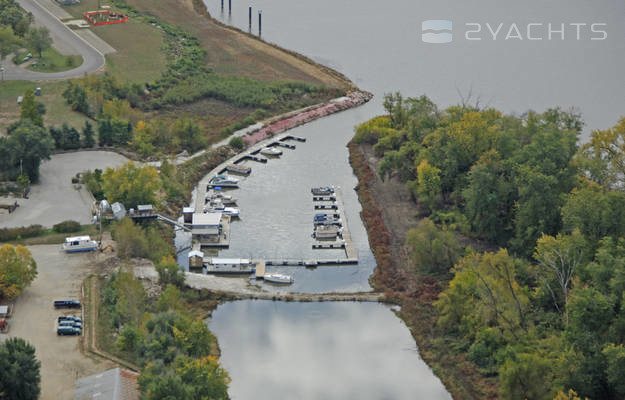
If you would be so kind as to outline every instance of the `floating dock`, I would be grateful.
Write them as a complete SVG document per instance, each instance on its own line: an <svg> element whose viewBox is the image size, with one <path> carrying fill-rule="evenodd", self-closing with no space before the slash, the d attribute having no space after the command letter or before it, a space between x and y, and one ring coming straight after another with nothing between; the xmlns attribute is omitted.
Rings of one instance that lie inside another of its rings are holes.
<svg viewBox="0 0 625 400"><path fill-rule="evenodd" d="M355 260L356 264L358 261L358 257L357 252L352 240L350 232L348 228L347 219L343 202L342 197L342 193L340 188L335 188L336 204L338 207L338 211L340 220L343 221L342 240L343 238L346 255L348 260Z"/></svg>
<svg viewBox="0 0 625 400"><path fill-rule="evenodd" d="M279 141L272 144L272 145L286 148L291 149L296 149L296 146L294 145L282 142Z"/></svg>
<svg viewBox="0 0 625 400"><path fill-rule="evenodd" d="M313 201L318 201L335 202L336 200L336 196L313 196Z"/></svg>

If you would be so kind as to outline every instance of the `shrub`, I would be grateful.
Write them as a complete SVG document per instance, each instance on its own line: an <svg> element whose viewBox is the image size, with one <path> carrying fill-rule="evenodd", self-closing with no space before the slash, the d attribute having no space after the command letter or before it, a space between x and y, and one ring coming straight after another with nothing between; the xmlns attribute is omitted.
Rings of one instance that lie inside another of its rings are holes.
<svg viewBox="0 0 625 400"><path fill-rule="evenodd" d="M26 238L38 236L44 232L44 228L40 225L31 225L27 227L5 228L0 229L0 242L4 242L13 240Z"/></svg>
<svg viewBox="0 0 625 400"><path fill-rule="evenodd" d="M244 143L242 139L242 138L237 136L232 138L229 143L232 148L239 150L243 149L245 144Z"/></svg>
<svg viewBox="0 0 625 400"><path fill-rule="evenodd" d="M81 226L79 222L74 221L70 220L68 220L54 225L53 228L54 231L60 233L67 233L79 231Z"/></svg>

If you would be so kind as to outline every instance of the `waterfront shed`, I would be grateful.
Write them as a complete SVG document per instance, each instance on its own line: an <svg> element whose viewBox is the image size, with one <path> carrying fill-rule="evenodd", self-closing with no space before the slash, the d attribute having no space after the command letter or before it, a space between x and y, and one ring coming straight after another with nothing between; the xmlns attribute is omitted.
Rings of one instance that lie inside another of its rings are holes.
<svg viewBox="0 0 625 400"><path fill-rule="evenodd" d="M197 250L192 250L194 251L190 251L188 256L189 262L189 269L192 270L202 269L203 267L204 252Z"/></svg>

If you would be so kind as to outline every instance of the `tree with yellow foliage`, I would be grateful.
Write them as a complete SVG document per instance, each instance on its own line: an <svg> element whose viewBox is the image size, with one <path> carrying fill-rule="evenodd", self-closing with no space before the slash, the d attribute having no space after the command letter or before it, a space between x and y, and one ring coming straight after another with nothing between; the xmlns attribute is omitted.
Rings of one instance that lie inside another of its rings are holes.
<svg viewBox="0 0 625 400"><path fill-rule="evenodd" d="M162 183L157 170L149 166L137 166L133 162L129 162L118 168L114 169L108 168L102 176L103 180L102 186L105 196L111 204L115 202L121 202L127 208L134 208L140 204L156 204L156 193L160 190Z"/></svg>
<svg viewBox="0 0 625 400"><path fill-rule="evenodd" d="M11 300L18 296L25 287L31 284L37 275L36 263L28 249L22 245L14 246L9 244L5 244L0 249L0 296L5 299Z"/></svg>

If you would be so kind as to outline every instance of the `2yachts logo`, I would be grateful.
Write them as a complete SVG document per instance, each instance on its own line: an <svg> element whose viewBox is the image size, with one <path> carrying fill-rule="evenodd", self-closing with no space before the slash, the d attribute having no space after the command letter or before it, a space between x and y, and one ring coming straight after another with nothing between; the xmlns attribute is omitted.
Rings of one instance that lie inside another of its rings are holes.
<svg viewBox="0 0 625 400"><path fill-rule="evenodd" d="M448 43L452 41L452 21L446 20L427 20L422 22L422 40L427 43Z"/></svg>
<svg viewBox="0 0 625 400"><path fill-rule="evenodd" d="M488 40L497 41L555 41L574 40L579 41L583 40L602 41L608 38L607 23L585 23L581 22L567 23L551 23L535 22L522 24L512 23L490 23L466 22L464 26L464 39L470 41L484 41ZM422 22L422 42L439 44L452 42L452 20L427 20Z"/></svg>

